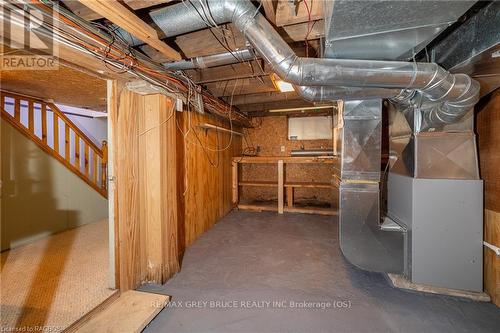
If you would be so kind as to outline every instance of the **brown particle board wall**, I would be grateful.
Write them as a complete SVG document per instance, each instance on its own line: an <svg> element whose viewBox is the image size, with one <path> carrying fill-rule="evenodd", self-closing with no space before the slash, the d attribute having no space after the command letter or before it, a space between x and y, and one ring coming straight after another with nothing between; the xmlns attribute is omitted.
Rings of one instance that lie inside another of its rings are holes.
<svg viewBox="0 0 500 333"><path fill-rule="evenodd" d="M178 177L179 220L182 224L179 228L179 232L185 234L180 236L180 244L179 249L182 253L186 247L190 246L198 237L214 225L217 221L232 209L231 196L231 163L232 157L241 155L241 136L219 131L202 129L197 125L206 123L230 129L230 124L207 114L203 115L192 112L177 113L178 127L183 131L177 130L177 147L178 157L177 161ZM241 128L234 126L232 130L241 132ZM222 150L218 152L213 150Z"/></svg>
<svg viewBox="0 0 500 333"><path fill-rule="evenodd" d="M292 141L288 140L288 121L286 116L278 116L274 117L268 117L254 118L255 128L245 129L246 139L243 143L243 149L249 146L260 147L259 156L290 156L291 150L300 149L303 144L305 149L332 149L333 145L332 140L302 140ZM285 177L287 181L321 182L331 182L333 179L333 171L331 165L321 164L286 164ZM323 189L299 188L295 190L295 201L299 203L311 201L322 203L329 203L336 207L337 201L337 194L335 190L333 191ZM264 180L277 181L277 174L276 165L243 164L241 168L241 172L240 176L242 180ZM240 201L262 200L263 201L276 199L276 189L272 188L254 187L242 187L240 190ZM281 146L285 146L285 152L281 152Z"/></svg>
<svg viewBox="0 0 500 333"><path fill-rule="evenodd" d="M484 181L485 195L484 234L484 240L500 248L500 90L498 90L482 100L476 107L477 114L476 123L476 127L478 138L480 169L481 171L481 177ZM484 269L485 289L489 294L496 305L500 307L500 258L489 249L484 248Z"/></svg>

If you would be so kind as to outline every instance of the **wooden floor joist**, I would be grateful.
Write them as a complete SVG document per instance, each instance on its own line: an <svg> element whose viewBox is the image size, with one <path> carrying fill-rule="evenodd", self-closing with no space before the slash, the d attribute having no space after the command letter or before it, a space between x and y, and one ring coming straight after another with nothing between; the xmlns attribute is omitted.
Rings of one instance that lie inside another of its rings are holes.
<svg viewBox="0 0 500 333"><path fill-rule="evenodd" d="M100 0L78 0L83 4L97 13L108 19L128 32L154 48L170 59L175 60L179 60L182 58L179 53L159 39L156 30L138 17L118 1Z"/></svg>

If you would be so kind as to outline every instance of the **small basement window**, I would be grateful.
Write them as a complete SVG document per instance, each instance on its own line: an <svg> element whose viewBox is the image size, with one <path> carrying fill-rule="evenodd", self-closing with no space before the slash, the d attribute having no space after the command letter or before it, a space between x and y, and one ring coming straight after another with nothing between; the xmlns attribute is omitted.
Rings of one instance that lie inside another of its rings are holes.
<svg viewBox="0 0 500 333"><path fill-rule="evenodd" d="M292 117L288 118L288 140L311 140L328 139L332 139L332 116L314 116L312 117Z"/></svg>

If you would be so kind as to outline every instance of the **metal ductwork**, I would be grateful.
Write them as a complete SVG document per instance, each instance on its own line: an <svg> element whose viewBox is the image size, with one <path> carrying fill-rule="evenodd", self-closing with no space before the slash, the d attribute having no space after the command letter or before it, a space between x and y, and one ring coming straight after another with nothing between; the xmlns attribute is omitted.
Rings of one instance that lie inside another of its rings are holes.
<svg viewBox="0 0 500 333"><path fill-rule="evenodd" d="M373 88L345 87L336 86L295 86L295 89L303 99L312 102L323 102L339 100L357 100L379 98L392 98L398 95L402 91L399 89Z"/></svg>
<svg viewBox="0 0 500 333"><path fill-rule="evenodd" d="M220 66L227 65L250 60L257 58L255 54L251 49L243 49L229 52L211 55L207 56L203 56L192 58L188 60L184 60L173 62L168 62L161 64L167 69L172 70L176 70L199 69Z"/></svg>
<svg viewBox="0 0 500 333"><path fill-rule="evenodd" d="M157 26L168 36L172 36L224 23L231 22L241 31L252 46L271 66L273 70L284 80L299 86L326 86L396 88L404 90L404 94L394 94L399 96L412 96L413 99L399 99L403 102L421 104L422 98L428 106L428 123L434 127L456 121L464 116L477 102L479 93L479 84L465 74L452 74L433 63L424 63L393 61L305 58L298 57L272 26L250 1L234 0L207 0L202 2L185 2L166 7L152 12L151 17ZM380 89L382 97L386 97L388 93ZM408 94L405 90L415 90L415 92Z"/></svg>

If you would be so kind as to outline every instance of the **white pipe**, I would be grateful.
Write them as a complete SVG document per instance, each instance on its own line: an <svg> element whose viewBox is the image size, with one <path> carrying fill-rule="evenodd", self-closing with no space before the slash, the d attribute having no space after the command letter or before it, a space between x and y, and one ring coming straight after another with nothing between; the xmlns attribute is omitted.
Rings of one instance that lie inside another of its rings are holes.
<svg viewBox="0 0 500 333"><path fill-rule="evenodd" d="M500 256L500 248L489 243L485 241L483 241L483 245L488 248L492 250L497 256Z"/></svg>

